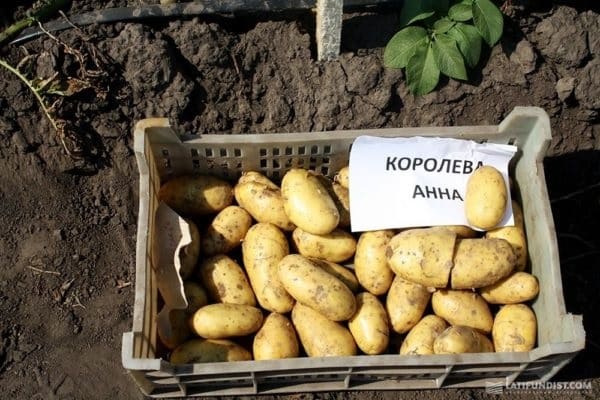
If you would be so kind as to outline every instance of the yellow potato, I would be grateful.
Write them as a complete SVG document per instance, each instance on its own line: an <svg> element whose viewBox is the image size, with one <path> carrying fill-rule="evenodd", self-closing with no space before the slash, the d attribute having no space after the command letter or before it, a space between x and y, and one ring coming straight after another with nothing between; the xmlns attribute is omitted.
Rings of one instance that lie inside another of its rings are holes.
<svg viewBox="0 0 600 400"><path fill-rule="evenodd" d="M331 321L320 313L307 306L296 303L292 311L292 320L304 349L309 357L349 356L356 355L357 351L356 344L349 330L339 323Z"/></svg>
<svg viewBox="0 0 600 400"><path fill-rule="evenodd" d="M486 333L491 331L493 323L493 318L488 306L484 299L479 294L466 290L439 290L433 293L431 303L435 314L444 319L452 325L461 325L468 326Z"/></svg>
<svg viewBox="0 0 600 400"><path fill-rule="evenodd" d="M356 295L357 310L353 317L349 320L349 328L355 341L360 349L365 353L370 355L381 354L386 350L389 342L389 326L387 314L383 306L375 296L367 292Z"/></svg>
<svg viewBox="0 0 600 400"><path fill-rule="evenodd" d="M341 169L334 178L335 182L339 183L339 184L347 189L349 189L349 166L346 166Z"/></svg>
<svg viewBox="0 0 600 400"><path fill-rule="evenodd" d="M455 233L460 238L474 238L478 236L478 233L474 230L467 226L463 225L447 225L442 227Z"/></svg>
<svg viewBox="0 0 600 400"><path fill-rule="evenodd" d="M484 287L479 290L480 294L488 303L495 304L513 304L522 303L531 300L537 296L539 292L539 285L536 277L526 272L515 272L515 273L490 286Z"/></svg>
<svg viewBox="0 0 600 400"><path fill-rule="evenodd" d="M537 333L537 323L535 314L526 304L512 304L503 306L496 315L493 326L492 335L495 348L497 352L523 352L532 350L535 346Z"/></svg>
<svg viewBox="0 0 600 400"><path fill-rule="evenodd" d="M196 338L188 341L182 344L171 353L170 360L171 364L186 364L201 363L218 362L241 361L247 361L252 360L252 354L241 346L229 340L209 340Z"/></svg>
<svg viewBox="0 0 600 400"><path fill-rule="evenodd" d="M348 189L336 182L331 181L328 177L322 176L318 176L320 181L327 190L338 210L340 216L338 226L340 228L346 228L350 227L350 216L349 193Z"/></svg>
<svg viewBox="0 0 600 400"><path fill-rule="evenodd" d="M310 233L298 227L293 231L292 240L301 256L318 258L337 263L345 261L354 255L356 248L356 241L353 236L349 233L340 229L334 229L331 233L319 235Z"/></svg>
<svg viewBox="0 0 600 400"><path fill-rule="evenodd" d="M332 232L338 225L340 217L339 212L333 200L317 176L313 173L304 169L292 169L284 175L281 185L281 189L284 201L284 206L285 212L289 218L293 223L307 232L319 235L324 235Z"/></svg>
<svg viewBox="0 0 600 400"><path fill-rule="evenodd" d="M209 256L228 253L235 248L240 245L248 230L252 224L252 218L246 210L237 206L228 206L216 215L216 216L208 227L203 236L202 245L202 250L204 255Z"/></svg>
<svg viewBox="0 0 600 400"><path fill-rule="evenodd" d="M247 305L218 303L205 306L197 310L192 317L191 322L192 330L199 336L209 339L220 339L232 337L245 336L256 332L260 329L263 319L262 312L257 308Z"/></svg>
<svg viewBox="0 0 600 400"><path fill-rule="evenodd" d="M505 227L497 228L486 233L486 238L505 239L512 247L516 256L516 270L521 271L525 269L527 262L527 245L525 233L521 227L513 226L507 226Z"/></svg>
<svg viewBox="0 0 600 400"><path fill-rule="evenodd" d="M406 333L416 325L420 320L429 302L431 295L427 288L419 284L407 281L397 275L393 281L387 296L386 306L393 330L398 333Z"/></svg>
<svg viewBox="0 0 600 400"><path fill-rule="evenodd" d="M448 327L447 323L441 318L435 315L427 315L420 320L410 331L406 336L400 348L400 355L423 355L434 354L434 350L433 347L435 339Z"/></svg>
<svg viewBox="0 0 600 400"><path fill-rule="evenodd" d="M290 321L284 315L277 313L272 313L265 318L263 325L260 330L256 333L253 343L253 352L255 360L263 360L293 358L299 356L299 345L294 328Z"/></svg>
<svg viewBox="0 0 600 400"><path fill-rule="evenodd" d="M249 213L256 221L264 223L271 223L280 228L287 231L293 230L295 226L290 220L284 210L284 202L280 188L272 188L255 181L249 181L236 185L234 190L237 203Z"/></svg>
<svg viewBox="0 0 600 400"><path fill-rule="evenodd" d="M494 348L492 342L485 336L473 328L459 325L449 327L445 330L435 339L433 347L435 354L451 354L474 353L480 353L493 352Z"/></svg>
<svg viewBox="0 0 600 400"><path fill-rule="evenodd" d="M159 192L159 199L163 201L179 214L186 215L194 215L199 216L216 213L228 206L232 204L233 196L231 185L225 181L212 176L200 175L187 175L177 177L171 180L162 185Z"/></svg>
<svg viewBox="0 0 600 400"><path fill-rule="evenodd" d="M454 266L451 272L451 285L453 289L465 289L485 287L495 283L511 274L513 272L516 262L516 257L512 246L506 241L502 239L460 239L457 244L454 257Z"/></svg>
<svg viewBox="0 0 600 400"><path fill-rule="evenodd" d="M393 272L405 279L428 287L445 288L448 284L450 272L453 265L453 258L456 236L454 232L441 228L414 229L403 231L391 239L386 252L387 260Z"/></svg>
<svg viewBox="0 0 600 400"><path fill-rule="evenodd" d="M289 247L287 239L280 229L273 224L265 223L258 223L250 228L242 244L243 261L253 290L261 307L271 312L285 313L290 312L294 304L294 300L287 292L280 281L278 275L278 264L289 252Z"/></svg>
<svg viewBox="0 0 600 400"><path fill-rule="evenodd" d="M468 180L465 196L465 211L467 219L470 225L484 230L489 230L495 227L501 222L506 210L508 195L505 181L503 176L498 170L491 166L482 166L473 172Z"/></svg>
<svg viewBox="0 0 600 400"><path fill-rule="evenodd" d="M207 290L209 295L213 301L217 302L255 306L256 302L254 294L246 276L243 270L234 260L227 256L222 254L208 258L200 265L199 272L202 281Z"/></svg>
<svg viewBox="0 0 600 400"><path fill-rule="evenodd" d="M359 290L360 286L358 281L352 270L348 268L338 264L325 260L314 258L309 258L311 261L323 269L327 272L334 276L344 283L352 292L356 292Z"/></svg>
<svg viewBox="0 0 600 400"><path fill-rule="evenodd" d="M515 226L524 229L524 218L522 208L518 202L514 200L512 200L512 207Z"/></svg>
<svg viewBox="0 0 600 400"><path fill-rule="evenodd" d="M192 314L198 309L208 304L208 297L206 292L202 286L197 283L190 281L185 281L184 284L184 292L188 305L186 311L188 314Z"/></svg>
<svg viewBox="0 0 600 400"><path fill-rule="evenodd" d="M186 312L186 310L180 309L171 309L168 314L169 324L167 325L157 324L157 332L161 342L169 349L174 349L185 341L191 334L187 321L189 316Z"/></svg>
<svg viewBox="0 0 600 400"><path fill-rule="evenodd" d="M201 239L199 231L195 223L188 219L185 220L189 225L189 230L191 238L191 243L181 249L179 254L180 266L180 275L184 280L189 278L193 273L198 261L200 255Z"/></svg>
<svg viewBox="0 0 600 400"><path fill-rule="evenodd" d="M394 274L388 265L386 254L386 249L390 240L394 235L393 231L389 230L363 232L358 241L355 254L354 261L356 277L360 283L366 290L375 295L381 295L387 293L393 281Z"/></svg>
<svg viewBox="0 0 600 400"><path fill-rule="evenodd" d="M300 255L295 254L284 257L280 262L278 268L278 275L281 282L288 293L298 301L316 310L332 321L348 320L356 312L356 302L353 293L341 280L330 274L308 259Z"/></svg>
<svg viewBox="0 0 600 400"><path fill-rule="evenodd" d="M247 172L243 172L238 181L238 184L242 184L248 182L256 182L264 185L272 189L279 189L279 187L268 178L264 175L259 172L253 171L249 171Z"/></svg>

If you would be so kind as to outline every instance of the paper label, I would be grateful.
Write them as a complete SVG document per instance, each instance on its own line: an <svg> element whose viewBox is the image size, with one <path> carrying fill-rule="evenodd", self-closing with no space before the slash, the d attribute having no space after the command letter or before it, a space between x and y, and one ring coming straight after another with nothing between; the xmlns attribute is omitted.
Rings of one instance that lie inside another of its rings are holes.
<svg viewBox="0 0 600 400"><path fill-rule="evenodd" d="M351 228L353 232L413 227L448 225L469 225L465 217L464 203L467 180L472 172L479 166L490 165L499 170L504 177L509 195L506 211L500 226L514 225L512 213L508 175L508 165L517 150L516 146L487 143L480 144L473 141L447 138L414 137L406 138L385 138L360 135L354 142L350 154L350 200Z"/></svg>

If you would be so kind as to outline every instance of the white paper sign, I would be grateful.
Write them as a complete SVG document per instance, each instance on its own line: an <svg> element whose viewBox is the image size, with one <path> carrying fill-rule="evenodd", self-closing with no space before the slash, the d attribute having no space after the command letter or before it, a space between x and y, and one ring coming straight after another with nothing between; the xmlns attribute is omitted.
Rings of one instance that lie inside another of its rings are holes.
<svg viewBox="0 0 600 400"><path fill-rule="evenodd" d="M513 220L508 177L508 164L517 150L516 146L486 143L480 144L473 141L447 138L412 137L408 138L385 138L366 136L357 137L353 144L350 156L350 200L351 228L353 232L387 229L441 225L468 225L464 209L465 190L469 176L480 165L491 165L503 174L509 195L506 213L500 226L513 225Z"/></svg>

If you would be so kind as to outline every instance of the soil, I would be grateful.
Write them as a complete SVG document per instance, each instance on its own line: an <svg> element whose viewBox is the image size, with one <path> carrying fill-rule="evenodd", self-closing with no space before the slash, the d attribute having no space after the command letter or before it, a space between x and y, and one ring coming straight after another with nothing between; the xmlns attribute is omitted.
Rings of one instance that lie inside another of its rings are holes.
<svg viewBox="0 0 600 400"><path fill-rule="evenodd" d="M15 65L27 55L30 75L42 78L74 76L86 83L67 98L56 96L55 115L67 122L62 136L55 133L30 91L12 74L0 67L0 314L0 397L10 399L78 399L141 398L139 391L120 365L121 334L131 329L138 185L131 133L135 121L150 116L167 116L180 132L229 134L388 127L498 124L516 105L542 106L551 116L553 139L544 162L562 261L563 288L568 312L583 314L588 346L554 380L592 380L594 390L568 393L572 399L600 398L600 326L594 316L600 305L597 295L600 278L595 268L600 258L599 210L600 206L600 18L597 5L583 1L562 5L513 0L502 42L487 52L467 83L446 79L434 93L415 99L408 91L401 72L382 67L382 48L398 27L398 13L387 10L345 15L341 57L331 62L315 62L314 23L311 14L207 18L95 26L58 33L59 42L46 36L17 47L11 45L0 50L0 56ZM287 396L291 399L336 398L414 398L421 397L463 399L494 397L481 390L452 390L446 391L339 393ZM32 2L19 1L16 6L1 6L0 27L20 17ZM79 1L68 13L78 13L95 7L125 5L125 1ZM541 392L526 395L535 398L563 398L562 392Z"/></svg>

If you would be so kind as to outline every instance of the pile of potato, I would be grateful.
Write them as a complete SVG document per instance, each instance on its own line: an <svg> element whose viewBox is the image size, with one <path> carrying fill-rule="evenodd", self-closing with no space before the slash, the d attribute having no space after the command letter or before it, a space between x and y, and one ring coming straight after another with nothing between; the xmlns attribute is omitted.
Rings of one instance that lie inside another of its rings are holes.
<svg viewBox="0 0 600 400"><path fill-rule="evenodd" d="M451 226L365 232L356 237L348 231L350 224L347 166L333 180L303 169L291 169L282 179L280 187L258 172L245 172L233 188L228 182L209 176L183 176L165 182L158 197L191 222L193 241L183 254L181 273L189 306L187 310L172 310L170 314L171 329L158 332L161 342L171 351L170 360L174 364L224 361L276 359L298 357L347 356L362 353L372 355L392 352L402 354L441 354L528 351L534 347L536 339L536 316L526 303L537 296L539 289L537 279L526 271L527 249L521 209L514 201L515 226L496 228L504 214L507 198L506 187L501 174L490 166L477 169L470 177L465 200L466 215L470 224L487 232L478 232L465 226Z"/></svg>

